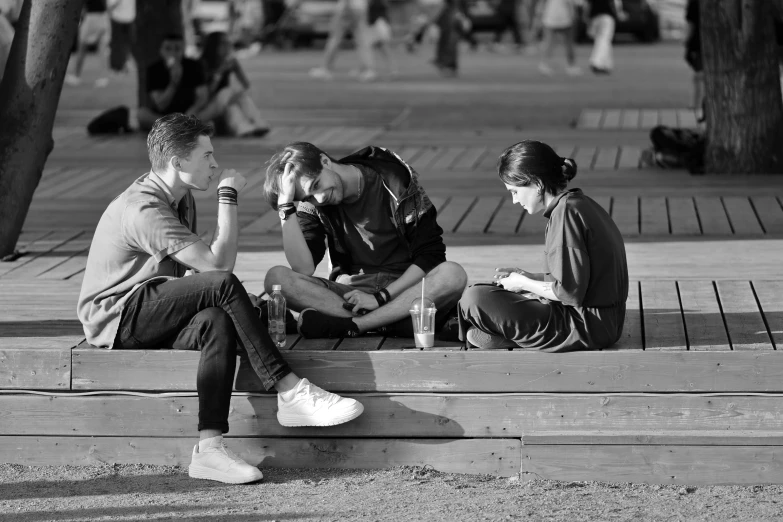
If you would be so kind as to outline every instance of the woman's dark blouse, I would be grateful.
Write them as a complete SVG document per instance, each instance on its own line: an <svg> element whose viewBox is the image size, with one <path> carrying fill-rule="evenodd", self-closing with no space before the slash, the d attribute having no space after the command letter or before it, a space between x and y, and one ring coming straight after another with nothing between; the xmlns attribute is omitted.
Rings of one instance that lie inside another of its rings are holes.
<svg viewBox="0 0 783 522"><path fill-rule="evenodd" d="M579 189L571 189L558 195L545 211L544 215L549 219L546 230L544 264L547 280L553 283L552 290L564 306L555 306L573 328L578 331L584 348L601 348L611 345L621 337L625 314L625 305L628 294L628 273L626 255L623 239L613 220L603 208Z"/></svg>

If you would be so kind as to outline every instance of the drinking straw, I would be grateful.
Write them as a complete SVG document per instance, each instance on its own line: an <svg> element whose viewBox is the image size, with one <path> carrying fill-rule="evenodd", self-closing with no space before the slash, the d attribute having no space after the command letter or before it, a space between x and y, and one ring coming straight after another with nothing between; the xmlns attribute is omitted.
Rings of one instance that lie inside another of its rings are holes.
<svg viewBox="0 0 783 522"><path fill-rule="evenodd" d="M424 315L425 283L425 278L422 278L422 291L421 298L420 313L421 311L420 318L420 331L422 332L424 331L423 322Z"/></svg>

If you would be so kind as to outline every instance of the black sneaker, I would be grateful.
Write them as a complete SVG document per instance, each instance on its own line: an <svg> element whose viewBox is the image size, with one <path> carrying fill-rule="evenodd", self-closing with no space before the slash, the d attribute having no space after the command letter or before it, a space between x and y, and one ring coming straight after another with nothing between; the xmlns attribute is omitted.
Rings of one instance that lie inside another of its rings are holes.
<svg viewBox="0 0 783 522"><path fill-rule="evenodd" d="M330 338L353 337L358 336L358 329L351 318L336 317L328 315L311 308L307 308L300 313L297 325L299 334L306 338Z"/></svg>

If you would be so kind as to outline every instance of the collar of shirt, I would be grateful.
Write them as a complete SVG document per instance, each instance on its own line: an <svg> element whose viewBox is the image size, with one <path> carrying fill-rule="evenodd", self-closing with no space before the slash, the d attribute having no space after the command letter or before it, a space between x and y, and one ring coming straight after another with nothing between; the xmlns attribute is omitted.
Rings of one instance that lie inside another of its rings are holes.
<svg viewBox="0 0 783 522"><path fill-rule="evenodd" d="M162 191L165 196L165 199L174 210L177 210L177 202L171 192L169 188L157 174L152 171L150 171L148 178Z"/></svg>
<svg viewBox="0 0 783 522"><path fill-rule="evenodd" d="M582 193L581 189L574 188L562 192L558 194L555 198L547 207L544 212L544 217L549 218L551 214L562 198L570 194L580 194Z"/></svg>

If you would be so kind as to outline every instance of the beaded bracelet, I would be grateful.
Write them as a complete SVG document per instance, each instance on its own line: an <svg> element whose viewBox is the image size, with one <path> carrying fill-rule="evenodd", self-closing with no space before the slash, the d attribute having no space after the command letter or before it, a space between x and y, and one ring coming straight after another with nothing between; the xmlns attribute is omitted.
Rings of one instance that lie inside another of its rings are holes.
<svg viewBox="0 0 783 522"><path fill-rule="evenodd" d="M217 191L218 202L222 204L237 205L238 203L238 194L237 190L231 187L219 187Z"/></svg>

